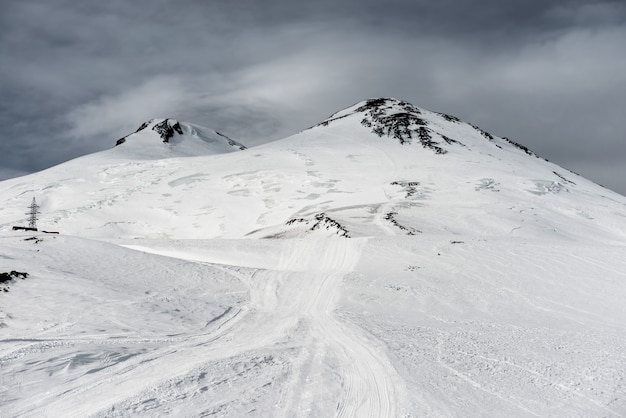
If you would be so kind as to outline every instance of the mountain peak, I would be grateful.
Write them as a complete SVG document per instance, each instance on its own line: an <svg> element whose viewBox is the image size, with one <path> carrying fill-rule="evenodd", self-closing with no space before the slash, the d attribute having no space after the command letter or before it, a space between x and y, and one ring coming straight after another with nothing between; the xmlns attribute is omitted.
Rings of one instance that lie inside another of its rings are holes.
<svg viewBox="0 0 626 418"><path fill-rule="evenodd" d="M423 148L431 150L436 154L446 154L454 147L467 147L486 140L494 147L499 148L511 146L520 150L533 157L537 155L523 145L507 138L499 138L473 124L463 122L458 118L448 114L421 109L406 101L394 98L371 98L353 105L336 113L314 127L326 127L335 122L347 118L358 118L360 124L381 138L385 137L392 138L402 145L420 144Z"/></svg>
<svg viewBox="0 0 626 418"><path fill-rule="evenodd" d="M164 142L167 143L176 133L183 136L183 131L178 121L173 119L165 119L160 122L154 123L152 127L153 131L157 132Z"/></svg>
<svg viewBox="0 0 626 418"><path fill-rule="evenodd" d="M143 157L150 157L161 158L171 156L188 156L213 154L247 149L245 146L218 132L204 127L170 118L154 118L142 123L136 131L116 141L115 148L123 144L124 151L133 154L139 153Z"/></svg>
<svg viewBox="0 0 626 418"><path fill-rule="evenodd" d="M138 129L134 132L135 134L148 128L157 133L164 143L168 143L171 138L176 134L183 135L184 133L178 121L174 119L167 118L163 119L158 118L154 118L141 124ZM116 141L116 146L120 145L126 142L126 138L134 134L131 134Z"/></svg>

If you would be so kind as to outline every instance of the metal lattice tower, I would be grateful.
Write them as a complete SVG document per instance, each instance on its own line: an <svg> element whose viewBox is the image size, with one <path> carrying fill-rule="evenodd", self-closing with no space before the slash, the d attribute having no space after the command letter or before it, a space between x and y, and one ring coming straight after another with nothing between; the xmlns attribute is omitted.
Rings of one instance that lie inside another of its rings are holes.
<svg viewBox="0 0 626 418"><path fill-rule="evenodd" d="M36 200L33 196L32 202L29 207L30 211L27 213L25 213L29 216L28 220L29 224L29 228L37 229L36 223L38 218L37 219L37 215L41 212L39 212L39 208L40 206L36 204Z"/></svg>

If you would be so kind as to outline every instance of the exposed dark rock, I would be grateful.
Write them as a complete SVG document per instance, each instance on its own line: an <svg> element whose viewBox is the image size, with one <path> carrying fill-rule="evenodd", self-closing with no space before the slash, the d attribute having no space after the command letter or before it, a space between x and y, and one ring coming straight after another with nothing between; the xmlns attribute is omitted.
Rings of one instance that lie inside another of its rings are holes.
<svg viewBox="0 0 626 418"><path fill-rule="evenodd" d="M437 154L443 154L447 153L444 143L448 145L458 145L466 147L462 142L437 132L430 127L428 121L424 119L420 110L408 102L390 98L375 98L370 99L359 105L355 105L353 111L339 116L333 116L315 126L327 126L334 121L359 113L363 115L361 119L361 125L369 129L379 137L390 137L396 139L401 145L408 145L418 142L425 148L432 150ZM495 137L488 132L473 124L468 124L498 148L502 149L501 143L497 143ZM463 123L460 119L454 116L440 112L434 112L447 122L458 123ZM507 138L502 138L507 142L524 151L529 155L537 156L526 147Z"/></svg>
<svg viewBox="0 0 626 418"><path fill-rule="evenodd" d="M436 113L447 121L459 123L461 122L460 119L454 116L439 112Z"/></svg>
<svg viewBox="0 0 626 418"><path fill-rule="evenodd" d="M429 148L435 151L436 154L445 154L447 151L442 148L438 146L438 143L432 140L431 130L422 126L418 130L418 135L421 143L425 148Z"/></svg>
<svg viewBox="0 0 626 418"><path fill-rule="evenodd" d="M494 137L490 134L479 127L475 125L471 124L469 125L471 126L478 131L486 138L491 141L495 140L494 139Z"/></svg>
<svg viewBox="0 0 626 418"><path fill-rule="evenodd" d="M0 273L0 283L2 283L15 279L19 278L24 279L28 277L28 273L24 272L19 272L12 270L14 271L8 272Z"/></svg>
<svg viewBox="0 0 626 418"><path fill-rule="evenodd" d="M371 131L380 137L386 136L394 138L398 140L400 144L411 144L414 140L418 140L423 147L434 151L438 154L443 154L447 152L442 148L432 139L431 130L426 127L428 123L418 115L422 113L408 102L391 99L382 98L368 100L361 106L356 109L354 113L364 113L364 118L360 121L362 125L373 130Z"/></svg>
<svg viewBox="0 0 626 418"><path fill-rule="evenodd" d="M421 114L421 112L411 104L405 101L395 99L387 98L377 98L375 99L368 99L365 104L361 106L355 110L356 113L369 111L382 112L386 109L390 109L394 104L409 113Z"/></svg>
<svg viewBox="0 0 626 418"><path fill-rule="evenodd" d="M304 223L309 222L307 219L303 218L294 218L289 220L284 224L288 225L292 225L298 223Z"/></svg>
<svg viewBox="0 0 626 418"><path fill-rule="evenodd" d="M392 185L396 185L402 187L406 193L405 198L410 198L416 195L417 193L417 187L420 183L419 182L407 181L395 181L390 184Z"/></svg>
<svg viewBox="0 0 626 418"><path fill-rule="evenodd" d="M297 223L308 225L312 224L312 226L308 228L309 231L313 231L317 230L324 229L331 231L335 231L336 234L342 237L350 238L348 230L338 222L333 219L329 217L324 213L319 213L314 216L314 219L296 218L290 220L286 222L286 225L293 225Z"/></svg>
<svg viewBox="0 0 626 418"><path fill-rule="evenodd" d="M153 122L154 119L152 119L148 121L141 124L140 127L134 132L136 133L144 129L149 126L149 124Z"/></svg>
<svg viewBox="0 0 626 418"><path fill-rule="evenodd" d="M360 112L364 111L368 109L373 109L381 107L387 104L387 103L392 100L385 98L377 98L373 99L370 99L366 101L365 105L362 106L357 109L356 112Z"/></svg>
<svg viewBox="0 0 626 418"><path fill-rule="evenodd" d="M216 132L216 134L224 138L228 141L228 144L234 147L238 147L240 150L244 150L248 148L245 146L231 139L225 135L218 132Z"/></svg>
<svg viewBox="0 0 626 418"><path fill-rule="evenodd" d="M8 272L0 273L0 284L4 285L3 291L8 293L8 284L14 280L20 278L23 280L29 276L29 274L25 272L20 272L16 271L12 270L14 271Z"/></svg>
<svg viewBox="0 0 626 418"><path fill-rule="evenodd" d="M314 126L327 126L332 122L337 120L342 119L350 115L344 115L342 116L341 116L333 118L332 117Z"/></svg>
<svg viewBox="0 0 626 418"><path fill-rule="evenodd" d="M531 156L536 156L536 154L525 146L514 141L506 137L503 137L503 140L517 148L523 151L527 154Z"/></svg>
<svg viewBox="0 0 626 418"><path fill-rule="evenodd" d="M152 130L159 134L164 143L168 143L170 139L174 136L174 133L183 134L182 129L178 121L172 121L175 123L170 123L170 119L166 119L161 122L153 126Z"/></svg>
<svg viewBox="0 0 626 418"><path fill-rule="evenodd" d="M168 143L175 134L183 135L184 131L178 121L169 118L163 120L152 127L153 131L157 132L164 143ZM218 132L216 134L226 139L229 145L243 150L247 149L245 146L231 139L225 135ZM135 132L136 133L145 129L156 120L151 118L151 120L143 123ZM131 134L116 141L115 147L124 143Z"/></svg>
<svg viewBox="0 0 626 418"><path fill-rule="evenodd" d="M420 233L422 232L411 227L407 227L402 225L395 219L395 215L397 215L397 212L389 212L385 215L384 219L388 221L393 225L399 229L403 231L408 235L417 235L415 234Z"/></svg>
<svg viewBox="0 0 626 418"><path fill-rule="evenodd" d="M466 146L464 145L458 141L457 141L446 136L441 134L439 134L444 141L448 144L458 144L462 146Z"/></svg>
<svg viewBox="0 0 626 418"><path fill-rule="evenodd" d="M552 172L558 177L564 181L573 185L577 184L576 183L566 178L562 175L555 171Z"/></svg>

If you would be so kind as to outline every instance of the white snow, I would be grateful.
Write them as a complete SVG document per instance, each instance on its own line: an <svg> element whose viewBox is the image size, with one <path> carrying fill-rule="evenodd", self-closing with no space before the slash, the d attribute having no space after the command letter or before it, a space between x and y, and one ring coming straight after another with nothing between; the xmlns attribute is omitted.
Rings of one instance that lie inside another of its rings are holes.
<svg viewBox="0 0 626 418"><path fill-rule="evenodd" d="M238 152L227 142L216 148L206 141L208 129L181 123L184 134L166 145L149 130L140 131L112 150L86 156L32 175L0 182L0 272L28 272L29 277L0 285L9 292L0 292L0 416L338 416L342 417L505 416L621 417L626 411L626 199L556 165L530 155L498 137L490 139L472 126L420 109L420 115L444 154L437 154L416 141L402 145L393 137L375 135L362 121L361 103L333 115L329 122L280 141ZM32 196L41 206L40 229L60 234L10 230L23 223ZM387 115L406 110L403 104L389 101Z"/></svg>

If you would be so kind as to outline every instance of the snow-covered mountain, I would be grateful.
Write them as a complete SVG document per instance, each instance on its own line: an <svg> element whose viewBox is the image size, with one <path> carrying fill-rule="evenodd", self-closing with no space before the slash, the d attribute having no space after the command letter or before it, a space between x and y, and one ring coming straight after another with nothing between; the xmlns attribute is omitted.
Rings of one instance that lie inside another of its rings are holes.
<svg viewBox="0 0 626 418"><path fill-rule="evenodd" d="M535 156L532 152L510 140L497 137L447 115L422 110L399 100L378 99L364 102L337 113L316 126L291 137L241 152L223 153L244 147L207 129L168 120L153 120L112 150L89 155L36 174L3 182L2 194L7 202L0 211L0 226L6 228L23 218L24 209L34 195L41 206L41 226L76 236L110 239L166 237L171 238L230 238L282 236L300 237L323 230L317 219L336 227L334 232L352 237L426 233L454 236L463 234L532 236L539 229L561 237L623 241L626 234L620 216L611 216L623 212L624 198L558 166ZM158 133L158 126L174 127L167 135Z"/></svg>
<svg viewBox="0 0 626 418"><path fill-rule="evenodd" d="M176 120L169 119L153 119L140 125L136 131L118 140L115 145L121 147L109 152L109 154L117 152L127 158L142 159L146 158L153 159L177 157L209 155L230 152L237 150L244 150L246 147L222 134L204 127L189 123L181 123Z"/></svg>
<svg viewBox="0 0 626 418"><path fill-rule="evenodd" d="M41 172L0 183L1 269L29 274L6 281L9 291L0 295L0 363L4 378L0 383L0 415L151 416L169 414L184 416L446 416L620 416L626 414L626 304L626 198L541 158L517 142L492 135L452 116L428 111L396 99L370 99L336 113L321 123L290 137L250 149L209 129L168 119L152 119L109 150L76 159ZM40 205L39 227L60 235L10 231L21 222L33 196Z"/></svg>

